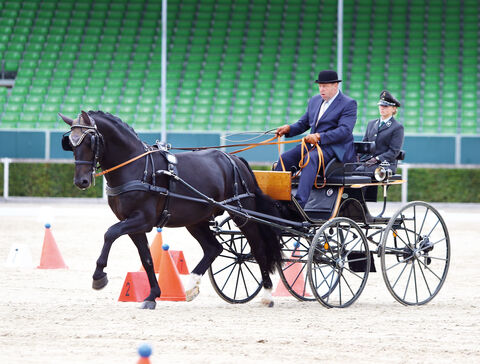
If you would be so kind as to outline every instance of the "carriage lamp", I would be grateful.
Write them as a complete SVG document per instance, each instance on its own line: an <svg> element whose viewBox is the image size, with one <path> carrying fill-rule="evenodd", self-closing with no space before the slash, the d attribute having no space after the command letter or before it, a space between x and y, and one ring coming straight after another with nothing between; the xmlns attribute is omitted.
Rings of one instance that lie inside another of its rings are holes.
<svg viewBox="0 0 480 364"><path fill-rule="evenodd" d="M379 182L385 181L389 179L392 175L392 171L389 167L391 166L388 162L384 161L375 169L374 174L375 179Z"/></svg>

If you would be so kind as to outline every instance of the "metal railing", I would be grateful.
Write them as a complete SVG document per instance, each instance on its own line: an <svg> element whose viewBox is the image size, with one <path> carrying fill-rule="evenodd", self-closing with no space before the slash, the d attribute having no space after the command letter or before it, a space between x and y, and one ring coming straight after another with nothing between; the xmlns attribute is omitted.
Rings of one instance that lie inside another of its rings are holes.
<svg viewBox="0 0 480 364"><path fill-rule="evenodd" d="M402 169L402 179L407 182L402 184L401 191L401 199L402 203L408 203L408 176L409 169L415 168L436 169L480 169L480 165L438 164L414 164L402 163L397 166ZM39 163L46 164L44 163L59 164L74 164L74 159L22 159L2 158L0 161L4 166L3 179L3 199L7 200L11 198L9 194L9 185L10 173L9 168L11 163ZM106 183L103 179L103 186L102 199L106 200Z"/></svg>

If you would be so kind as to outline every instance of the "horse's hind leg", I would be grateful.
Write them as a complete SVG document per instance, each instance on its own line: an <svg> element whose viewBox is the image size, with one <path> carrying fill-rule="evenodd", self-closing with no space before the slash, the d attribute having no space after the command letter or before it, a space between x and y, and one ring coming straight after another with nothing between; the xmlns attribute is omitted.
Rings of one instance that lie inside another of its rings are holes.
<svg viewBox="0 0 480 364"><path fill-rule="evenodd" d="M261 300L262 304L269 307L273 307L274 303L272 295L272 290L273 284L270 277L265 249L266 245L263 240L264 238L261 233L259 224L251 222L249 222L240 228L240 229L249 243L251 250L260 269L263 282L264 294ZM242 221L238 221L241 227Z"/></svg>
<svg viewBox="0 0 480 364"><path fill-rule="evenodd" d="M221 253L223 249L220 243L218 242L210 228L208 222L203 222L198 224L186 227L192 236L198 241L202 248L204 255L200 261L190 274L190 278L185 287L186 291L186 300L189 301L193 300L199 293L199 287L201 278L206 271L210 266L217 256Z"/></svg>
<svg viewBox="0 0 480 364"><path fill-rule="evenodd" d="M142 264L147 274L150 286L150 292L149 296L145 298L141 307L145 309L154 309L156 305L155 299L160 296L161 292L155 275L153 263L148 243L148 240L145 233L137 233L133 234L128 234L136 246L141 259Z"/></svg>

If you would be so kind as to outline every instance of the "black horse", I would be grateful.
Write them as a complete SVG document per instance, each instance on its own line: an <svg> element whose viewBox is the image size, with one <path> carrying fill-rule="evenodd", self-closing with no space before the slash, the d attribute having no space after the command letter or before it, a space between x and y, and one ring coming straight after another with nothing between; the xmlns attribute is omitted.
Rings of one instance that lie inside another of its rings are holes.
<svg viewBox="0 0 480 364"><path fill-rule="evenodd" d="M279 216L272 199L262 193L247 162L239 158L214 149L181 153L173 155L161 146L149 146L142 142L132 128L113 115L99 111L83 112L74 120L60 114L62 118L72 129L62 140L63 149L73 150L75 161L74 184L81 189L89 188L93 182L97 162L103 171L113 170L105 174L109 206L120 221L109 228L104 236L104 244L93 275L93 289L101 289L109 282L104 271L113 242L122 235L128 234L136 246L150 283L150 295L143 301L142 308L155 309L155 300L161 293L155 274L146 234L155 226L185 227L201 245L204 255L192 272L186 288L187 300L191 300L198 295L200 279L214 260L222 251L222 247L208 226L213 217L225 212L212 200L221 201L230 206ZM260 268L265 292L261 303L270 306L274 305L271 294L272 284L269 273L274 271L275 263L281 260L281 248L278 232L269 226L259 224L234 213L232 217L250 244L251 250ZM145 155L117 169L113 168L124 162L139 156Z"/></svg>

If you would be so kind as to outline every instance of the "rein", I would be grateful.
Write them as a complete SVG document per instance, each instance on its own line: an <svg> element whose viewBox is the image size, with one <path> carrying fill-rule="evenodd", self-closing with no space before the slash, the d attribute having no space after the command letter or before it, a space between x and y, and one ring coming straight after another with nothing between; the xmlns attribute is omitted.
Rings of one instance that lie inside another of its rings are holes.
<svg viewBox="0 0 480 364"><path fill-rule="evenodd" d="M106 174L120 168L133 162L147 155L157 152L162 151L161 149L156 149L154 150L150 150L142 154L128 160L120 164L108 169L101 172L96 173L94 177L98 177Z"/></svg>
<svg viewBox="0 0 480 364"><path fill-rule="evenodd" d="M300 139L289 141L284 141L270 142L277 137L273 137L262 142L256 143L248 143L236 144L217 146L213 146L193 148L170 148L168 149L191 151L214 149L229 147L234 147L245 146L247 147L236 151L231 152L230 154L235 154L258 146L267 145L278 145L280 151L280 144L296 143L302 141L302 139ZM97 173L93 176L97 177L101 176L120 168L133 162L147 155L157 152L162 151L161 149L157 149L153 150L150 150L128 160L120 164L108 169ZM281 163L285 171L283 161L280 156Z"/></svg>
<svg viewBox="0 0 480 364"><path fill-rule="evenodd" d="M259 146L272 145L278 145L279 157L283 172L286 170L280 151L280 145L301 142L301 159L299 163L300 170L307 166L310 160L309 151L306 143L305 138L287 141L280 141L280 136L276 142L271 141L278 137L275 136L264 141L257 143L244 143L227 145L192 148L169 148L176 150L195 151L200 150L215 149L229 147L246 147L229 153L230 154L236 154ZM153 150L149 150L139 155L104 171L96 173L94 176L99 177L118 169L150 154L162 151L162 149L155 149ZM316 144L316 148L319 156L319 165L317 171L317 176L319 174L321 167L323 170L323 184L320 186L317 185L317 177L316 178L314 184L317 189L324 187L326 183L324 159L320 145ZM307 155L307 160L303 163L305 150ZM298 173L294 176L294 177L298 176Z"/></svg>

